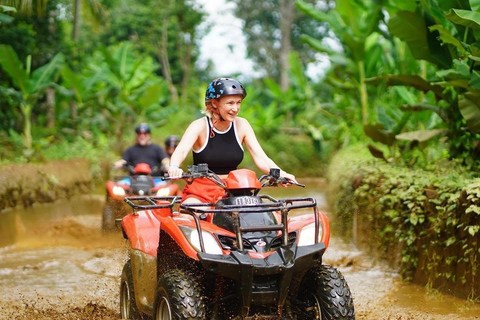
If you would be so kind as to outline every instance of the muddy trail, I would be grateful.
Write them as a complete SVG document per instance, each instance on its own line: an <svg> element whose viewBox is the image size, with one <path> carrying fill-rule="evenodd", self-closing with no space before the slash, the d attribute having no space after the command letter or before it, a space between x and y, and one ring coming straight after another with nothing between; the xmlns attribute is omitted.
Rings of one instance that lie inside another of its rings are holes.
<svg viewBox="0 0 480 320"><path fill-rule="evenodd" d="M127 256L127 244L120 233L104 235L100 230L103 196L88 196L36 207L25 210L0 213L1 236L0 241L0 319L119 319L119 280L122 268ZM323 261L338 268L345 277L354 296L356 319L415 320L419 319L438 320L461 320L480 319L480 305L444 295L428 292L421 287L402 282L396 273L371 260L363 253L333 237Z"/></svg>

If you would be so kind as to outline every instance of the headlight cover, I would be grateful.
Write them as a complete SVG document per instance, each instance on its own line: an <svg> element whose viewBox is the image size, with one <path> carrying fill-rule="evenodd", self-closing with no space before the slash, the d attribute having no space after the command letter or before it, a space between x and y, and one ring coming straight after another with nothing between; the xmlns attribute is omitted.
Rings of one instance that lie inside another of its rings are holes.
<svg viewBox="0 0 480 320"><path fill-rule="evenodd" d="M203 240L206 253L213 254L224 254L220 246L213 235L210 232L202 231ZM200 242L199 235L197 229L184 226L180 226L180 228L185 235L192 246L199 252L201 252Z"/></svg>
<svg viewBox="0 0 480 320"><path fill-rule="evenodd" d="M165 196L169 196L170 194L170 188L166 187L165 188L161 188L157 191L156 196L165 197Z"/></svg>
<svg viewBox="0 0 480 320"><path fill-rule="evenodd" d="M303 246L312 245L316 242L314 241L315 237L315 223L312 223L305 226L300 230L299 235L298 242L298 246ZM319 243L321 240L323 232L322 226L323 225L319 224L318 241Z"/></svg>
<svg viewBox="0 0 480 320"><path fill-rule="evenodd" d="M125 196L125 191L122 187L118 186L114 186L112 189L113 194L117 196Z"/></svg>

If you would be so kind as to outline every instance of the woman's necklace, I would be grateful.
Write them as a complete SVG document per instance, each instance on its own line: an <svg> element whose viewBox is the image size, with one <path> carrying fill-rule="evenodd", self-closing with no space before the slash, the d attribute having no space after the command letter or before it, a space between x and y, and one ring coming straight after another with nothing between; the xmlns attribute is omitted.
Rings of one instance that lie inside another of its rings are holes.
<svg viewBox="0 0 480 320"><path fill-rule="evenodd" d="M219 131L224 131L224 130L219 129L216 125L219 121L221 122L225 122L217 118L215 119L214 120L212 116L212 124L210 132L210 138L211 138L215 137L214 128ZM226 130L228 128L224 129Z"/></svg>

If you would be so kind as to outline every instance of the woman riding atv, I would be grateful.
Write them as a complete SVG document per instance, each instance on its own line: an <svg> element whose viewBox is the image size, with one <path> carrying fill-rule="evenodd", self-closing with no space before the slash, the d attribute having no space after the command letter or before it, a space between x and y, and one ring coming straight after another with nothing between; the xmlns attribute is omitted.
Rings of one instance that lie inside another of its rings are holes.
<svg viewBox="0 0 480 320"><path fill-rule="evenodd" d="M279 168L272 159L268 157L260 145L250 124L246 119L237 116L240 110L241 104L247 93L243 85L235 79L229 78L220 78L214 80L208 85L205 96L206 116L192 122L187 129L175 151L171 157L168 172L169 176L173 178L182 176L183 171L180 167L188 154L192 149L194 165L206 163L211 170L223 179L242 162L244 155L243 145L245 145L256 165L263 172L268 174L271 168ZM215 202L224 195L224 190L212 182L206 179L197 179L192 183L185 186L182 199L183 203ZM295 177L281 169L280 176L296 182Z"/></svg>

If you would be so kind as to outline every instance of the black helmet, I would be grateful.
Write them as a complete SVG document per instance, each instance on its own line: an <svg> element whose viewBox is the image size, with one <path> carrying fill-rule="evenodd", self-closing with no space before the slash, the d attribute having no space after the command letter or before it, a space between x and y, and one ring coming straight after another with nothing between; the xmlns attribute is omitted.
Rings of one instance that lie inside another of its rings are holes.
<svg viewBox="0 0 480 320"><path fill-rule="evenodd" d="M167 148L172 147L177 147L180 140L177 136L173 135L169 136L165 139L165 145Z"/></svg>
<svg viewBox="0 0 480 320"><path fill-rule="evenodd" d="M242 95L245 99L247 93L244 87L241 83L234 79L230 78L219 78L214 80L208 85L205 96L205 103L213 99L217 99L224 96L231 95Z"/></svg>
<svg viewBox="0 0 480 320"><path fill-rule="evenodd" d="M137 134L142 133L146 133L150 134L151 133L151 129L150 126L146 123L140 123L135 127L135 131Z"/></svg>

